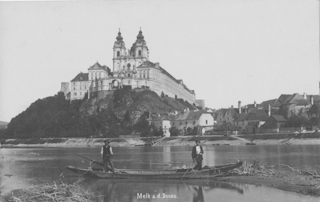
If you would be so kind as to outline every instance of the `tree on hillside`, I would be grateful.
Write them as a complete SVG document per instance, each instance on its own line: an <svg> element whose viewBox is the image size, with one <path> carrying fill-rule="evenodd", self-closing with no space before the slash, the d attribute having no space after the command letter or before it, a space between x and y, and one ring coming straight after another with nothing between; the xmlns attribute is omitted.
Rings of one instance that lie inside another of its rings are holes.
<svg viewBox="0 0 320 202"><path fill-rule="evenodd" d="M164 99L165 96L162 90L161 94L161 98Z"/></svg>
<svg viewBox="0 0 320 202"><path fill-rule="evenodd" d="M7 133L11 138L15 138L54 137L62 136L67 137L78 137L82 136L84 137L91 133L90 128L86 120L79 113L79 108L81 104L82 100L72 101L70 104L70 101L66 100L64 94L60 91L56 96L48 97L43 99L39 99L30 105L25 111L21 113L16 117L12 119L8 126Z"/></svg>

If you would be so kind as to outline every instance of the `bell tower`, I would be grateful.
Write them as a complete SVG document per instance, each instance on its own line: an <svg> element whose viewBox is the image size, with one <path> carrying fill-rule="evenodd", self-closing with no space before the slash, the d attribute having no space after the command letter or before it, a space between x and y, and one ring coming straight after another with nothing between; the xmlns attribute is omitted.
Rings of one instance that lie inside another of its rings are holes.
<svg viewBox="0 0 320 202"><path fill-rule="evenodd" d="M125 43L123 41L123 37L121 35L120 28L119 30L117 38L116 36L117 41L115 41L113 49L113 72L117 72L121 70L121 69L125 64L125 56L127 55L126 52Z"/></svg>
<svg viewBox="0 0 320 202"><path fill-rule="evenodd" d="M133 44L130 50L130 57L134 58L135 62L135 64L134 64L136 67L140 65L142 62L150 60L149 59L149 50L146 44L146 42L142 33L141 28L140 29L139 33L137 36L136 42Z"/></svg>

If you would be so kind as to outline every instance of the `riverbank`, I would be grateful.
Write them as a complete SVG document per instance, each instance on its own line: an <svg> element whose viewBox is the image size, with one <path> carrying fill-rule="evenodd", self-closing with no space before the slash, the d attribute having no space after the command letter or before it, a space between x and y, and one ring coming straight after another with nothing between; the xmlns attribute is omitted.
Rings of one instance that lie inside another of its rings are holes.
<svg viewBox="0 0 320 202"><path fill-rule="evenodd" d="M226 182L235 185L248 184L258 186L263 186L282 190L284 191L293 192L314 197L320 197L320 176L317 172L300 170L291 167L287 165L279 164L274 164L274 165L262 163L256 161L247 165L245 161L243 166L230 172L225 176L209 180L213 182ZM61 201L75 199L75 201L95 201L93 198L94 194L88 190L79 185L81 180L70 184L58 183L33 185L28 188L24 189L15 190L4 195L0 195L0 200L9 201L33 201L38 198L38 201ZM199 180L192 183L195 186L199 185L211 187L208 180L203 181ZM101 186L107 186L104 182ZM184 183L188 184L188 179ZM169 180L171 183L175 180ZM239 190L243 193L242 189ZM165 180L161 182L166 182Z"/></svg>
<svg viewBox="0 0 320 202"><path fill-rule="evenodd" d="M217 178L218 181L233 182L235 183L250 184L258 186L264 186L278 189L286 191L295 192L300 194L313 196L320 197L320 175L315 171L300 170L283 164L271 164L261 163L257 161L249 165L243 165L243 167L239 169L232 171L230 175L225 177Z"/></svg>
<svg viewBox="0 0 320 202"><path fill-rule="evenodd" d="M194 145L194 140L200 140L202 145L214 146L227 145L282 145L287 144L291 145L308 144L320 144L320 133L295 133L287 134L265 134L243 135L239 135L225 136L221 135L201 136L188 136L166 137L140 138L139 137L133 138L49 138L27 139L7 139L1 141L1 147L7 148L14 147L100 147L105 139L110 140L113 147L147 146L183 146Z"/></svg>

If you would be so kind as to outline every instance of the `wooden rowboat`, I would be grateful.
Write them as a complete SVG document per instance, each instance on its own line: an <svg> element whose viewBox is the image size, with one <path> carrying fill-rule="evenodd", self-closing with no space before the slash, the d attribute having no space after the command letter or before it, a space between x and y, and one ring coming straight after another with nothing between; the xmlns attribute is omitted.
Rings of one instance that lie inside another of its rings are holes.
<svg viewBox="0 0 320 202"><path fill-rule="evenodd" d="M210 167L206 166L201 170L194 170L190 168L186 169L162 170L139 170L121 169L117 169L115 173L109 172L104 172L100 170L96 169L95 170L78 168L73 166L67 166L67 169L87 177L99 178L110 179L165 179L203 179L214 178L222 175L229 171L239 167L243 164L239 160L238 162L230 164L215 166Z"/></svg>

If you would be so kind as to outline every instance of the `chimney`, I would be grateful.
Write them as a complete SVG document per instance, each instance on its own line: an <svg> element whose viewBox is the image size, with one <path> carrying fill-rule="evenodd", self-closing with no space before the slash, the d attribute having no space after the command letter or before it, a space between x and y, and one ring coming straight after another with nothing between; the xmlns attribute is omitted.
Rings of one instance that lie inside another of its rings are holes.
<svg viewBox="0 0 320 202"><path fill-rule="evenodd" d="M313 106L314 102L313 96L309 96L311 97L311 106L312 104Z"/></svg>
<svg viewBox="0 0 320 202"><path fill-rule="evenodd" d="M231 105L231 108L233 108L233 105Z"/></svg>
<svg viewBox="0 0 320 202"><path fill-rule="evenodd" d="M158 62L156 63L155 64L156 68L159 68L159 62Z"/></svg>
<svg viewBox="0 0 320 202"><path fill-rule="evenodd" d="M304 91L303 98L306 99L307 99L307 96L305 92Z"/></svg>
<svg viewBox="0 0 320 202"><path fill-rule="evenodd" d="M254 101L254 107L256 107L256 101Z"/></svg>
<svg viewBox="0 0 320 202"><path fill-rule="evenodd" d="M238 104L239 114L241 114L241 101L238 101Z"/></svg>
<svg viewBox="0 0 320 202"><path fill-rule="evenodd" d="M271 114L271 107L269 103L268 108L268 115L270 118Z"/></svg>

